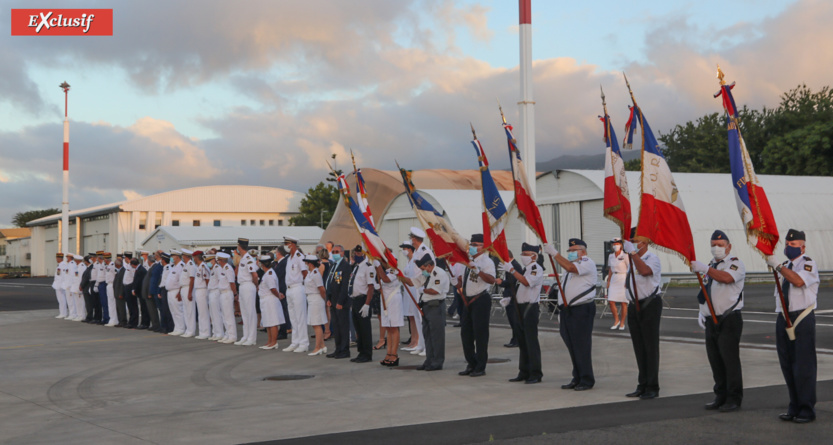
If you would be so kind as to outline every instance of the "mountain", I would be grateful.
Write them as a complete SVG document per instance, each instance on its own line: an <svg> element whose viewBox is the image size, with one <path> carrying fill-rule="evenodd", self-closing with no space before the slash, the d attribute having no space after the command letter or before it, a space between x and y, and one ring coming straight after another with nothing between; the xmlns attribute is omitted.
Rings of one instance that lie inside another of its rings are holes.
<svg viewBox="0 0 833 445"><path fill-rule="evenodd" d="M536 163L536 170L540 172L559 170L572 169L599 170L604 169L605 161L605 152L591 155L562 155L547 161ZM621 150L625 162L630 160L639 158L641 153L640 150Z"/></svg>

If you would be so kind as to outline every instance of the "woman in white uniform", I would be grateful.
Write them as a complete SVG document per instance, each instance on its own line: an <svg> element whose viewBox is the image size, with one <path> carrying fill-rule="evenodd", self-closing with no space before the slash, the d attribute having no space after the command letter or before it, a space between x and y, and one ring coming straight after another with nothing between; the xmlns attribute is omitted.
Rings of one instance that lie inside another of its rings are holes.
<svg viewBox="0 0 833 445"><path fill-rule="evenodd" d="M284 296L278 292L279 285L277 275L274 270L271 269L272 259L271 255L264 255L259 257L259 265L264 272L258 286L258 294L261 311L261 321L262 327L266 329L268 337L268 341L266 345L259 347L265 350L276 349L278 346L277 339L279 326L285 323L285 319L280 301Z"/></svg>
<svg viewBox="0 0 833 445"><path fill-rule="evenodd" d="M422 322L422 318L416 303L420 297L416 287L408 286L408 289L402 289L400 292L402 297L403 313L408 321L411 335L410 340L402 350L407 351L414 355L422 353L425 350L423 338L421 334ZM414 248L410 240L406 240L399 246L403 251L409 260L403 269L404 276L408 278L413 279L422 272L415 264L414 253ZM411 291L410 295L407 290Z"/></svg>
<svg viewBox="0 0 833 445"><path fill-rule="evenodd" d="M322 277L319 271L320 262L318 256L314 255L307 255L303 260L307 266L309 271L304 279L304 287L308 304L307 323L314 328L316 342L314 350L307 355L312 356L328 353L324 342L323 326L328 323L326 307L326 294Z"/></svg>
<svg viewBox="0 0 833 445"><path fill-rule="evenodd" d="M381 329L386 330L387 340L387 356L379 363L385 366L395 367L399 365L398 349L400 338L400 333L399 328L404 326L403 307L403 303L400 290L401 288L396 268L389 267L385 261L374 260L372 265L376 268L377 276L380 280L381 288L381 297L384 301L381 305L382 309L381 322Z"/></svg>
<svg viewBox="0 0 833 445"><path fill-rule="evenodd" d="M607 296L611 311L614 317L614 325L609 329L613 330L617 329L624 330L627 320L627 313L628 307L625 288L625 283L629 266L628 257L622 249L622 240L619 238L615 238L611 241L614 252L610 254L608 259ZM621 310L617 310L617 302L620 306Z"/></svg>

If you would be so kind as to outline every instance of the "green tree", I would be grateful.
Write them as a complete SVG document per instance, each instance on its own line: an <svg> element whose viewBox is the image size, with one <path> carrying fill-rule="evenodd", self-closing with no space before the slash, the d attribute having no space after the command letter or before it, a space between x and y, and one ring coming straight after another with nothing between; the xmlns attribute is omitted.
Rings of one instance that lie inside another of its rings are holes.
<svg viewBox="0 0 833 445"><path fill-rule="evenodd" d="M54 207L49 209L35 210L20 212L16 213L13 217L12 222L16 227L25 227L28 222L44 217L56 214L62 211Z"/></svg>
<svg viewBox="0 0 833 445"><path fill-rule="evenodd" d="M635 158L624 163L625 169L627 171L641 171L641 159L639 158Z"/></svg>
<svg viewBox="0 0 833 445"><path fill-rule="evenodd" d="M331 170L325 179L314 187L309 189L306 195L301 201L299 210L300 214L289 219L289 224L293 226L319 226L323 229L326 228L332 218L339 203L340 197L337 187L333 184L338 182L338 177L343 173L341 169L335 168L335 170ZM332 153L331 157L335 165L336 155Z"/></svg>

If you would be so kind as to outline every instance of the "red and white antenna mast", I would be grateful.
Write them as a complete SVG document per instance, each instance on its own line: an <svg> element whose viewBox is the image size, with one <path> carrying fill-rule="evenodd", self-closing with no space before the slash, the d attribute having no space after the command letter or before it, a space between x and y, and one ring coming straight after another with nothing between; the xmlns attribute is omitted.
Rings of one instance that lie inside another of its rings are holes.
<svg viewBox="0 0 833 445"><path fill-rule="evenodd" d="M69 205L68 201L69 187L69 172L68 168L69 162L69 134L68 111L68 93L70 86L65 80L60 86L65 95L65 118L63 126L63 186L62 211L59 252L65 252L69 250Z"/></svg>

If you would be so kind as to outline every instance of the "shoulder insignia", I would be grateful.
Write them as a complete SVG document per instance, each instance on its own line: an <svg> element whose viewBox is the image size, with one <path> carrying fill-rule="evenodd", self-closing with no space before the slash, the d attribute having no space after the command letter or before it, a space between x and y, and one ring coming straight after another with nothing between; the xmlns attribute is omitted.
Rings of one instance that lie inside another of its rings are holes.
<svg viewBox="0 0 833 445"><path fill-rule="evenodd" d="M272 275L273 274L273 270L270 269L267 273L268 275Z"/></svg>
<svg viewBox="0 0 833 445"><path fill-rule="evenodd" d="M805 261L813 261L810 257L806 256L804 256Z"/></svg>
<svg viewBox="0 0 833 445"><path fill-rule="evenodd" d="M372 279L375 275L375 274L374 272L370 272L369 275Z"/></svg>
<svg viewBox="0 0 833 445"><path fill-rule="evenodd" d="M733 270L738 270L738 266L734 264L730 266L730 269Z"/></svg>
<svg viewBox="0 0 833 445"><path fill-rule="evenodd" d="M435 283L433 284L438 285L440 284L440 280L435 280Z"/></svg>
<svg viewBox="0 0 833 445"><path fill-rule="evenodd" d="M732 257L731 259L730 257L730 261L736 261L739 259L736 257Z"/></svg>
<svg viewBox="0 0 833 445"><path fill-rule="evenodd" d="M531 272L531 275L535 276L536 274L537 276L537 271L533 269Z"/></svg>
<svg viewBox="0 0 833 445"><path fill-rule="evenodd" d="M252 261L248 261L247 264L252 264Z"/></svg>
<svg viewBox="0 0 833 445"><path fill-rule="evenodd" d="M435 271L432 272L433 276L437 276L437 272Z"/></svg>
<svg viewBox="0 0 833 445"><path fill-rule="evenodd" d="M813 267L811 266L813 265L807 264L804 265L804 270L807 271L812 271Z"/></svg>

